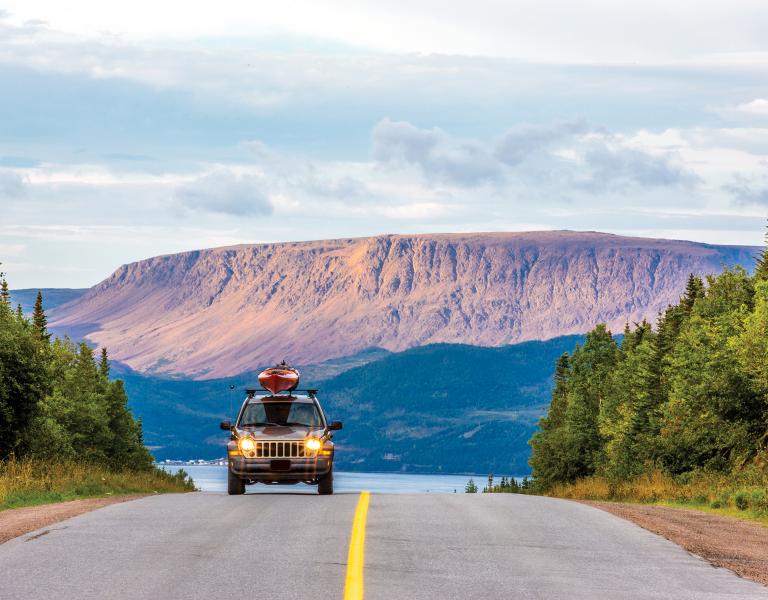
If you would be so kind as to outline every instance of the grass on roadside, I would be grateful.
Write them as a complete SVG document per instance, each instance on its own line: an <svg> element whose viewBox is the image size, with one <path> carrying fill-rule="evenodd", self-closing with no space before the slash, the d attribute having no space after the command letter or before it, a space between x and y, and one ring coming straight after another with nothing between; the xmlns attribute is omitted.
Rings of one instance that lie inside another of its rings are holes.
<svg viewBox="0 0 768 600"><path fill-rule="evenodd" d="M657 471L627 481L615 482L599 477L584 478L573 483L557 485L546 491L546 495L572 499L650 504L661 504L675 507L700 509L710 512L768 524L768 482L761 468L752 467L733 474L697 473L675 478Z"/></svg>
<svg viewBox="0 0 768 600"><path fill-rule="evenodd" d="M49 461L26 459L11 459L0 463L0 510L79 499L127 494L182 492L195 491L194 483L182 469L173 475L155 467L150 471L113 471L101 466L69 460Z"/></svg>

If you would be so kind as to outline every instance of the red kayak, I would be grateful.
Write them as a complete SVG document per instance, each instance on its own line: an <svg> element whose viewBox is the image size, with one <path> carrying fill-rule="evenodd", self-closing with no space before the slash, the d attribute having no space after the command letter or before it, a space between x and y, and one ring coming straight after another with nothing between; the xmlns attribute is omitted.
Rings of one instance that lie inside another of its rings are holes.
<svg viewBox="0 0 768 600"><path fill-rule="evenodd" d="M284 361L279 365L266 369L258 375L258 379L261 386L273 394L276 394L283 391L290 391L296 388L299 383L299 374L298 370L288 365Z"/></svg>

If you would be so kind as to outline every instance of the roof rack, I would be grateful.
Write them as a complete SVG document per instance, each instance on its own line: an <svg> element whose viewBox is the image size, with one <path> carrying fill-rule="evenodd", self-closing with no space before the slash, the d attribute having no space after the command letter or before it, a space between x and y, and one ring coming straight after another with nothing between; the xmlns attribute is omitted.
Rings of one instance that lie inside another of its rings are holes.
<svg viewBox="0 0 768 600"><path fill-rule="evenodd" d="M314 397L317 395L318 389L314 388L315 389L301 389L285 390L285 392L288 392L287 396L291 396L295 392L306 392L309 396ZM249 398L254 397L257 393L262 391L269 394L269 390L263 390L256 388L246 388L246 392ZM271 396L277 396L281 394L285 395L284 392L279 392L276 394L271 394Z"/></svg>

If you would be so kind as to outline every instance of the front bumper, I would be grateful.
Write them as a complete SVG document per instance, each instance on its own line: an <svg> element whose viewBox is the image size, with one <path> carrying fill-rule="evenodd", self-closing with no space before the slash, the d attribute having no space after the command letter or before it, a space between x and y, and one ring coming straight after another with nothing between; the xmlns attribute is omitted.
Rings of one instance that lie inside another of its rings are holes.
<svg viewBox="0 0 768 600"><path fill-rule="evenodd" d="M242 479L253 481L275 482L284 481L314 481L330 472L333 460L331 456L321 456L309 458L276 459L264 458L247 458L240 456L229 456L229 469L232 474Z"/></svg>

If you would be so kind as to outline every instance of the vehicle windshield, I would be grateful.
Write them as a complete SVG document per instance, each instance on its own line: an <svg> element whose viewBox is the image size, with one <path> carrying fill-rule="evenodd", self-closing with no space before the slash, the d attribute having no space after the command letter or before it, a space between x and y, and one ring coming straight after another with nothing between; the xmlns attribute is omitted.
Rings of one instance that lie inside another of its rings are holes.
<svg viewBox="0 0 768 600"><path fill-rule="evenodd" d="M273 425L284 426L300 426L312 428L318 428L323 426L323 421L315 404L310 402L282 401L271 401L267 402L253 401L246 406L241 418L240 427L252 427Z"/></svg>

